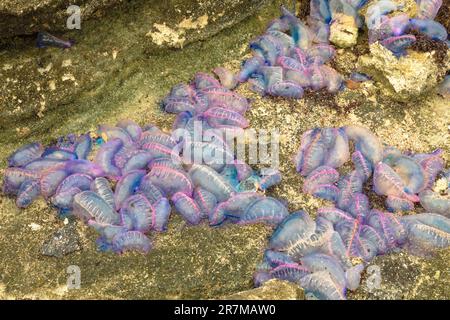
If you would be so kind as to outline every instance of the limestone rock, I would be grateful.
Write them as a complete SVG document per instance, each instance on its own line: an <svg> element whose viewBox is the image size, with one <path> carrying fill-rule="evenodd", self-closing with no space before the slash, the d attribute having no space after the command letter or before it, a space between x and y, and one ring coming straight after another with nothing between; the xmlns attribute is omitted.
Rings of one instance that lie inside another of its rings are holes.
<svg viewBox="0 0 450 320"><path fill-rule="evenodd" d="M225 299L234 300L304 300L305 298L304 292L302 288L295 284L290 282L276 279L271 279L265 283L261 287L245 291L239 292L229 296L223 298Z"/></svg>
<svg viewBox="0 0 450 320"><path fill-rule="evenodd" d="M415 17L417 13L417 4L415 0L392 0L392 2L396 3L398 7L398 9L388 14L388 16L394 16L403 13L408 14L409 17ZM380 1L378 0L371 0L367 2L367 4L363 6L359 12L362 15L367 19L369 18L367 15L367 11L370 6Z"/></svg>
<svg viewBox="0 0 450 320"><path fill-rule="evenodd" d="M382 88L383 93L398 101L410 101L420 96L429 91L436 86L438 80L445 71L438 67L433 56L433 52L421 52L409 51L407 55L399 58L395 57L392 52L381 45L378 42L370 46L370 54L361 56L358 60L358 70L371 76Z"/></svg>
<svg viewBox="0 0 450 320"><path fill-rule="evenodd" d="M355 19L351 16L343 14L336 14L333 22L330 27L330 35L329 40L334 44L339 47L344 48L348 48L354 46L357 42L358 32L358 28Z"/></svg>

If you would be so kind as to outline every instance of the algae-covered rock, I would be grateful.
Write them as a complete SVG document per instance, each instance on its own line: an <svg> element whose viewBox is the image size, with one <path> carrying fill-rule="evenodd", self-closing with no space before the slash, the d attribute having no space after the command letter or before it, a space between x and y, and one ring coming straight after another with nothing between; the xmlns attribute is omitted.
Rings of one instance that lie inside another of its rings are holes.
<svg viewBox="0 0 450 320"><path fill-rule="evenodd" d="M330 27L330 35L329 40L334 44L339 47L344 48L348 48L354 46L357 42L358 32L358 28L355 19L351 16L343 14L336 14L334 18L333 22Z"/></svg>
<svg viewBox="0 0 450 320"><path fill-rule="evenodd" d="M192 42L198 40L211 36L229 26L241 21L250 15L266 1L264 0L225 0L220 2L211 0L206 1L200 0L176 0L162 12L164 13L155 18L150 25L149 31L145 34L146 51L149 55L161 49L174 48L179 49Z"/></svg>
<svg viewBox="0 0 450 320"><path fill-rule="evenodd" d="M381 87L383 93L395 100L400 101L411 101L428 92L436 86L438 80L446 70L438 67L433 56L434 52L421 52L409 51L407 55L398 58L389 50L378 43L370 45L370 54L361 56L358 61L358 67L360 71L373 77Z"/></svg>
<svg viewBox="0 0 450 320"><path fill-rule="evenodd" d="M368 265L363 275L360 287L354 292L349 294L349 299L444 299L448 299L448 286L450 279L450 269L448 265L450 254L450 250L446 249L436 253L433 257L425 258L414 256L405 252L401 252L377 257Z"/></svg>
<svg viewBox="0 0 450 320"><path fill-rule="evenodd" d="M304 290L296 284L286 281L276 279L272 279L264 283L261 287L253 289L240 292L224 297L224 299L237 300L305 300Z"/></svg>
<svg viewBox="0 0 450 320"><path fill-rule="evenodd" d="M5 42L8 49L0 52L0 114L0 131L10 129L25 135L30 131L30 127L47 117L54 115L57 110L67 110L78 96L96 94L101 94L105 86L120 87L130 73L141 71L146 59L155 60L153 53L161 54L161 60L167 61L167 49L185 47L199 40L204 40L250 15L268 0L229 0L225 1L183 0L160 1L154 0L138 0L114 8L100 19L86 20L85 11L81 12L81 30L71 30L64 34L55 31L51 23L45 29L64 39L73 39L76 45L64 51L58 48L36 48L34 37L25 37L10 39L0 39ZM168 62L162 69L163 63L155 64L164 74L176 67L186 69L180 61ZM84 104L78 104L70 107L70 112L78 112L83 108L89 108ZM270 12L279 12L278 5L270 3ZM203 59L199 59L196 68L207 68ZM60 21L59 25L64 28L67 16L64 10L64 21ZM242 38L251 34L247 32L235 36ZM48 0L40 4L40 8L50 1L56 2L56 0ZM187 72L181 72L185 77L189 76ZM0 31L2 21L0 12ZM36 31L41 27L36 24ZM11 6L13 1L7 1ZM28 10L33 10L31 4ZM253 32L258 31L248 27Z"/></svg>
<svg viewBox="0 0 450 320"><path fill-rule="evenodd" d="M79 6L81 10L81 17L83 21L95 17L99 17L104 10L122 2L122 0L80 0L76 1L62 0L4 0L0 2L0 38L9 37L17 35L30 34L43 29L60 30L66 29L66 22L69 15L66 10L70 5L75 4Z"/></svg>

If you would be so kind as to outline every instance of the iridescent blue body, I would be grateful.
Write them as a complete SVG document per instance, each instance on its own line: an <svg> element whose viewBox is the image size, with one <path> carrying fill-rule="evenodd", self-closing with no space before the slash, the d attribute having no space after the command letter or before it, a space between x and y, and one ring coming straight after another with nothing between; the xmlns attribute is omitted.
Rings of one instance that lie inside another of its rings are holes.
<svg viewBox="0 0 450 320"><path fill-rule="evenodd" d="M136 142L140 140L142 132L142 130L140 126L132 120L125 119L120 121L116 124L116 126L125 130L129 135L132 139L132 140Z"/></svg>
<svg viewBox="0 0 450 320"><path fill-rule="evenodd" d="M255 56L245 61L240 71L237 76L239 82L243 82L247 81L252 74L261 66L264 65L264 61L263 57Z"/></svg>
<svg viewBox="0 0 450 320"><path fill-rule="evenodd" d="M51 203L61 211L63 212L68 211L73 209L73 204L74 196L77 194L82 192L83 191L77 188L71 188L64 191L58 193L54 195L50 198Z"/></svg>
<svg viewBox="0 0 450 320"><path fill-rule="evenodd" d="M207 166L194 164L190 170L189 169L189 174L195 186L199 186L208 191L212 193L216 197L219 202L225 201L230 198L233 192L235 192L234 188L219 174L214 170Z"/></svg>
<svg viewBox="0 0 450 320"><path fill-rule="evenodd" d="M207 88L201 91L208 100L209 104L223 105L230 110L240 113L244 113L248 110L249 106L248 100L234 92L229 90L225 88Z"/></svg>
<svg viewBox="0 0 450 320"><path fill-rule="evenodd" d="M153 204L160 200L164 195L161 189L159 188L151 182L151 178L149 175L145 175L141 180L139 187L137 191L137 192L141 193Z"/></svg>
<svg viewBox="0 0 450 320"><path fill-rule="evenodd" d="M357 220L351 221L353 222L343 221L337 224L335 228L340 235L347 249L348 254L356 257L360 257L366 261L370 261L376 256L377 252L376 244L373 243L367 239L360 236L361 224Z"/></svg>
<svg viewBox="0 0 450 320"><path fill-rule="evenodd" d="M213 211L217 204L217 200L215 196L210 192L200 187L196 187L193 194L194 199L197 203L201 211L202 215L202 217L208 217L212 211Z"/></svg>
<svg viewBox="0 0 450 320"><path fill-rule="evenodd" d="M329 6L329 2L326 0L311 0L310 3L310 15L311 17L322 21L327 24L331 22L331 14Z"/></svg>
<svg viewBox="0 0 450 320"><path fill-rule="evenodd" d="M301 279L300 284L304 289L306 293L311 293L316 298L322 300L345 300L345 290L338 285L332 278L328 272L324 271L320 271L305 276Z"/></svg>
<svg viewBox="0 0 450 320"><path fill-rule="evenodd" d="M123 203L120 211L121 215L125 215L129 218L131 223L129 230L133 230L138 231L145 233L149 231L154 227L155 221L155 210L145 196L140 194L136 194L129 197Z"/></svg>
<svg viewBox="0 0 450 320"><path fill-rule="evenodd" d="M444 248L450 246L450 219L438 214L428 213L422 213L424 214L419 214L403 217L401 221L405 228L407 233L407 245L408 249L417 254L425 255L435 248Z"/></svg>
<svg viewBox="0 0 450 320"><path fill-rule="evenodd" d="M373 166L382 160L383 148L379 139L368 129L364 127L356 126L346 126L344 129L347 135L355 144L355 149L361 152L362 154Z"/></svg>
<svg viewBox="0 0 450 320"><path fill-rule="evenodd" d="M80 173L76 173L66 177L65 179L60 182L57 189L56 188L56 193L58 193L66 191L69 189L73 188L77 188L83 191L91 189L90 188L91 184L94 180L88 175Z"/></svg>
<svg viewBox="0 0 450 320"><path fill-rule="evenodd" d="M311 36L309 31L306 25L302 22L292 13L284 7L282 5L281 9L282 13L282 19L286 20L289 25L291 35L297 47L304 49L308 49L311 44Z"/></svg>
<svg viewBox="0 0 450 320"><path fill-rule="evenodd" d="M437 192L430 190L426 190L420 193L419 196L421 205L429 212L440 214L447 217L450 217L450 188L445 189L446 194L441 194Z"/></svg>
<svg viewBox="0 0 450 320"><path fill-rule="evenodd" d="M410 25L412 29L424 34L432 39L436 40L445 41L447 40L448 34L446 28L438 22L434 21L435 20L410 19Z"/></svg>
<svg viewBox="0 0 450 320"><path fill-rule="evenodd" d="M370 208L369 207L369 200L365 194L361 193L353 193L351 197L351 200L349 205L347 209L348 213L349 213L356 219L363 221L369 212Z"/></svg>
<svg viewBox="0 0 450 320"><path fill-rule="evenodd" d="M364 178L355 170L344 176L338 181L339 195L337 203L338 208L345 210L349 207L352 201L352 197L354 193L361 193L363 186L364 182Z"/></svg>
<svg viewBox="0 0 450 320"><path fill-rule="evenodd" d="M98 232L101 236L99 241L97 242L103 242L105 246L111 245L112 241L116 235L125 233L125 232L129 231L126 227L122 226L113 225L105 223L100 223L94 220L88 220L88 225Z"/></svg>
<svg viewBox="0 0 450 320"><path fill-rule="evenodd" d="M261 172L260 187L261 190L266 190L271 187L280 183L282 179L282 177L280 171L273 169L269 169Z"/></svg>
<svg viewBox="0 0 450 320"><path fill-rule="evenodd" d="M270 86L267 90L269 94L276 97L280 97L292 99L300 99L303 95L303 89L301 86L294 82L288 80L286 81L281 81L274 84Z"/></svg>
<svg viewBox="0 0 450 320"><path fill-rule="evenodd" d="M363 177L367 180L371 176L373 171L373 167L372 165L360 151L355 151L352 155L352 161L355 167L355 170Z"/></svg>
<svg viewBox="0 0 450 320"><path fill-rule="evenodd" d="M317 186L322 185L331 185L337 182L339 178L339 174L334 168L327 166L319 166L310 173L305 180L303 186L303 192L312 194L317 187Z"/></svg>
<svg viewBox="0 0 450 320"><path fill-rule="evenodd" d="M41 156L41 157L46 159L65 160L73 160L77 159L77 155L73 152L57 148L58 147L49 147L44 150L44 151Z"/></svg>
<svg viewBox="0 0 450 320"><path fill-rule="evenodd" d="M74 152L77 156L77 159L87 159L88 156L91 151L92 147L92 140L89 134L85 134L78 137L76 143L74 150Z"/></svg>
<svg viewBox="0 0 450 320"><path fill-rule="evenodd" d="M41 192L44 197L47 198L53 195L61 182L68 176L68 174L65 170L61 169L56 169L58 170L51 170L44 173L40 178Z"/></svg>
<svg viewBox="0 0 450 320"><path fill-rule="evenodd" d="M25 145L20 148L10 155L7 160L10 167L20 167L24 166L32 161L37 159L41 157L43 150L43 146L39 143L32 143Z"/></svg>
<svg viewBox="0 0 450 320"><path fill-rule="evenodd" d="M118 213L107 204L100 196L95 193L91 191L84 191L79 193L74 196L73 203L74 208L73 213L78 217L86 221L93 219L100 223L117 224L121 221Z"/></svg>
<svg viewBox="0 0 450 320"><path fill-rule="evenodd" d="M399 36L395 36L389 37L381 41L381 44L390 50L395 54L399 55L404 53L406 49L407 48L411 46L416 40L416 37L413 35L401 35Z"/></svg>
<svg viewBox="0 0 450 320"><path fill-rule="evenodd" d="M171 211L171 207L169 202L167 198L164 197L159 199L159 200L152 204L154 209L155 215L153 230L161 232L167 230L167 225L170 215Z"/></svg>
<svg viewBox="0 0 450 320"><path fill-rule="evenodd" d="M42 158L38 158L38 159L32 161L25 165L23 168L28 170L37 171L41 172L44 171L52 169L66 165L66 161L58 159Z"/></svg>
<svg viewBox="0 0 450 320"><path fill-rule="evenodd" d="M122 177L118 182L115 189L114 195L115 205L115 210L119 210L124 202L129 196L133 195L138 188L142 179L147 172L143 170L136 170L130 172Z"/></svg>
<svg viewBox="0 0 450 320"><path fill-rule="evenodd" d="M319 208L317 212L317 216L326 219L332 223L335 227L339 222L346 221L353 221L354 219L351 214L347 213L347 212L334 207L321 207L323 208Z"/></svg>
<svg viewBox="0 0 450 320"><path fill-rule="evenodd" d="M64 49L72 47L75 43L73 40L68 40L68 41L60 39L52 35L47 32L39 32L37 36L37 40L36 44L38 48L52 47L56 47Z"/></svg>
<svg viewBox="0 0 450 320"><path fill-rule="evenodd" d="M148 253L152 248L152 244L149 238L142 233L138 231L128 231L123 233L119 233L114 237L112 241L113 249L115 252L122 253L127 251L132 250L140 251L144 253Z"/></svg>
<svg viewBox="0 0 450 320"><path fill-rule="evenodd" d="M212 107L206 111L203 115L211 126L215 128L222 128L237 127L244 128L248 127L249 123L240 113L233 111L220 107Z"/></svg>
<svg viewBox="0 0 450 320"><path fill-rule="evenodd" d="M172 136L163 132L144 132L141 137L138 143L142 146L148 143L157 143L165 146L169 148L171 148L175 147L177 143L176 142L172 137ZM190 119L193 116L189 116Z"/></svg>
<svg viewBox="0 0 450 320"><path fill-rule="evenodd" d="M409 211L414 209L414 203L406 199L401 198L393 196L388 196L385 203L387 208L390 212Z"/></svg>
<svg viewBox="0 0 450 320"><path fill-rule="evenodd" d="M286 207L282 203L277 200L273 198L268 197L264 197L264 198L257 200L247 207L243 216L239 219L239 223L243 224L259 222L263 222L276 225L282 221L289 214Z"/></svg>
<svg viewBox="0 0 450 320"><path fill-rule="evenodd" d="M302 265L312 273L324 271L330 274L331 278L342 288L346 288L346 279L344 270L340 264L338 260L331 256L321 253L314 253L307 255L300 259Z"/></svg>
<svg viewBox="0 0 450 320"><path fill-rule="evenodd" d="M124 146L130 145L134 142L133 141L131 137L127 132L127 131L122 128L113 126L105 125L100 125L98 128L98 135L104 139L106 141L108 141L114 139L120 139Z"/></svg>
<svg viewBox="0 0 450 320"><path fill-rule="evenodd" d="M272 250L266 250L264 253L263 257L263 261L269 264L271 268L274 268L280 265L286 264L290 264L294 263L294 262L290 256L284 253Z"/></svg>
<svg viewBox="0 0 450 320"><path fill-rule="evenodd" d="M25 208L29 206L40 194L40 186L39 181L35 180L27 180L29 181L24 181L21 185L18 191L16 202L17 207L21 208Z"/></svg>
<svg viewBox="0 0 450 320"><path fill-rule="evenodd" d="M91 162L87 160L81 160L80 159L76 160L68 161L64 162L64 170L69 174L79 173L83 173L91 176L92 177L98 177L103 176L105 175L105 171L100 166L95 163Z"/></svg>
<svg viewBox="0 0 450 320"><path fill-rule="evenodd" d="M182 192L189 196L191 196L194 188L194 184L190 177L183 171L163 166L153 166L151 170L148 174L149 181L163 192L164 195L172 196L174 194L178 192Z"/></svg>
<svg viewBox="0 0 450 320"><path fill-rule="evenodd" d="M185 193L179 192L173 195L171 199L178 213L188 222L193 225L195 225L199 223L202 217L202 212L195 200L185 194Z"/></svg>
<svg viewBox="0 0 450 320"><path fill-rule="evenodd" d="M428 154L416 154L412 155L412 159L416 162L423 168L422 172L424 176L425 182L424 188L430 188L432 187L437 176L444 168L444 161L442 157L442 149L438 149Z"/></svg>
<svg viewBox="0 0 450 320"><path fill-rule="evenodd" d="M253 203L262 198L262 195L256 192L241 192L232 196L226 201L221 202L216 206L214 210L210 212L209 217L209 221L210 225L216 226L222 224L226 218L230 219L234 221L240 221L243 216L246 212L247 208Z"/></svg>
<svg viewBox="0 0 450 320"><path fill-rule="evenodd" d="M19 168L14 167L10 167L5 170L4 175L3 186L2 191L6 194L17 194L21 186L24 182L38 180L39 175L34 172L30 170Z"/></svg>
<svg viewBox="0 0 450 320"><path fill-rule="evenodd" d="M296 263L292 263L290 264L282 264L276 267L270 271L270 275L274 278L282 280L285 280L296 283L296 284L300 284L302 279L307 275L309 274L309 271L304 267Z"/></svg>
<svg viewBox="0 0 450 320"><path fill-rule="evenodd" d="M139 150L136 154L129 158L128 160L125 164L122 170L122 174L126 174L131 171L136 170L145 169L154 158L152 154L144 150Z"/></svg>
<svg viewBox="0 0 450 320"><path fill-rule="evenodd" d="M418 202L419 198L408 189L405 184L401 177L388 165L381 162L375 167L373 180L374 184L374 191L380 195L393 196L411 201L412 202Z"/></svg>
<svg viewBox="0 0 450 320"><path fill-rule="evenodd" d="M92 191L98 194L111 208L115 208L114 198L114 194L112 190L111 186L109 182L106 178L102 177L98 177L92 182L90 187L91 191Z"/></svg>
<svg viewBox="0 0 450 320"><path fill-rule="evenodd" d="M394 1L386 0L381 0L383 1L378 1L374 3L369 6L367 11L366 16L370 18L366 20L366 21L368 28L371 29L377 26L382 16L387 14L397 9L397 5Z"/></svg>

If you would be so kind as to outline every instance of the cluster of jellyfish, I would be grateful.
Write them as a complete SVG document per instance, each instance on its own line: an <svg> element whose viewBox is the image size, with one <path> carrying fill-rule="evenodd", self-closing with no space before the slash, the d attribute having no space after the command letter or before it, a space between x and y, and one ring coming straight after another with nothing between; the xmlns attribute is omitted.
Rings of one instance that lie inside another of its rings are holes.
<svg viewBox="0 0 450 320"><path fill-rule="evenodd" d="M411 32L419 33L431 39L448 43L448 35L444 26L433 20L442 4L442 0L422 0L417 2L417 13L415 17L411 17L406 13L399 11L404 6L394 1L389 0L373 1L369 3L365 0L310 0L310 13L305 22L301 21L292 12L281 6L282 16L269 24L264 34L258 37L249 44L253 56L245 61L240 70L234 77L234 81L229 81L229 85L233 87L240 83L248 81L252 90L262 95L266 95L297 99L302 98L306 90L318 91L325 90L331 94L345 89L343 77L328 64L335 56L336 49L330 42L330 27L340 24L353 26L360 29L366 24L369 36L369 44L378 42L398 57L405 55L407 50L417 39ZM355 72L350 77L352 81L363 82L371 79L367 75ZM443 89L449 96L448 77L443 85ZM365 15L361 15L362 9L366 10ZM233 79L231 75L227 75L227 79Z"/></svg>
<svg viewBox="0 0 450 320"><path fill-rule="evenodd" d="M285 205L276 199L264 195L262 191L281 181L281 174L274 169L257 172L244 162L236 158L226 139L226 131L239 129L249 125L243 114L249 108L247 99L225 88L212 76L198 72L191 84L176 85L162 103L166 111L178 114L171 133L162 132L157 126L149 125L142 128L131 120L120 120L115 126L101 125L95 134L71 135L59 138L56 144L45 148L39 143L33 143L23 146L11 155L4 175L3 192L8 195L15 195L17 207L26 208L38 197L42 196L64 216L72 214L94 228L101 235L97 241L100 249L121 252L132 250L147 252L152 248L152 242L148 236L152 231L161 232L166 230L172 204L178 214L189 224L196 225L206 218L213 227L227 223L243 224L262 221L271 224L277 224L289 214ZM196 126L203 127L200 139L194 139Z"/></svg>
<svg viewBox="0 0 450 320"><path fill-rule="evenodd" d="M366 128L358 126L347 126L339 128L317 128L309 130L303 134L299 151L295 158L296 169L304 178L303 192L328 201L333 205L317 209L315 221L308 213L301 211L291 214L276 228L269 241L269 246L254 276L255 285L258 286L273 278L291 281L302 286L309 297L319 299L345 299L347 290L358 289L364 267L376 256L403 249L415 254L425 256L437 249L448 248L450 243L450 170L444 170L444 162L441 149L428 154L403 152L393 147L383 145L379 139ZM377 195L386 197L387 211L373 206L369 200L370 186ZM400 212L413 210L415 202L419 202L427 212L401 216ZM342 175L337 171L351 159L354 169Z"/></svg>

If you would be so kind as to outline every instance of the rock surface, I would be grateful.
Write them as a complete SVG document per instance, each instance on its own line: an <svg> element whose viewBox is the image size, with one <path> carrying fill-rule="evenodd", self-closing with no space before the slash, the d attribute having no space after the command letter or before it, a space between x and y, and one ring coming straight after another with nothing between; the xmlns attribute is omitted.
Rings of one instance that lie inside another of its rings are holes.
<svg viewBox="0 0 450 320"><path fill-rule="evenodd" d="M290 282L276 279L272 279L264 283L264 285L258 288L253 289L240 292L224 297L224 299L233 300L304 300L305 298L304 292L302 288L295 284Z"/></svg>
<svg viewBox="0 0 450 320"><path fill-rule="evenodd" d="M437 84L438 79L441 79L446 70L438 67L434 58L432 52L421 52L409 51L408 55L397 58L387 49L378 43L370 45L370 54L361 56L358 61L358 69L374 78L384 88L383 92L393 99L399 101L406 101L415 99L425 94L434 88Z"/></svg>
<svg viewBox="0 0 450 320"><path fill-rule="evenodd" d="M41 249L41 253L46 256L50 256L60 258L66 255L81 249L80 238L74 222L67 224L59 230L52 234L50 238L45 241Z"/></svg>
<svg viewBox="0 0 450 320"><path fill-rule="evenodd" d="M5 38L20 35L31 34L41 30L64 31L66 28L66 21L69 16L66 10L74 1L64 0L4 0L0 2L0 29L1 31L0 38ZM98 18L103 15L105 10L124 1L122 0L80 0L75 2L80 8L82 21L90 19L94 17Z"/></svg>
<svg viewBox="0 0 450 320"><path fill-rule="evenodd" d="M334 19L330 27L330 36L329 38L330 42L341 48L349 48L356 45L358 36L358 29L356 21L353 17L343 14L336 14Z"/></svg>

